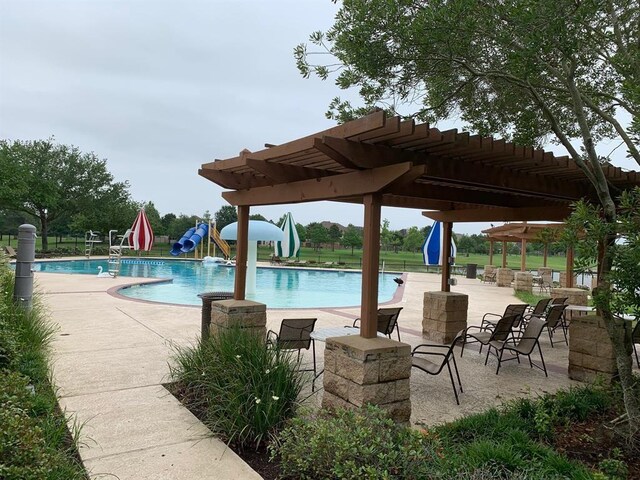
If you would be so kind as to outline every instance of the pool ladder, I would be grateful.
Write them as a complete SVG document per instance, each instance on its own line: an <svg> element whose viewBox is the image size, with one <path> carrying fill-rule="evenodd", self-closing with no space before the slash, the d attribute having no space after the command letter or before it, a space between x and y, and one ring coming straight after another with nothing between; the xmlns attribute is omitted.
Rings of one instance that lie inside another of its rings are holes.
<svg viewBox="0 0 640 480"><path fill-rule="evenodd" d="M111 230L109 233L110 244L108 262L108 273L114 278L119 275L120 271L122 252L124 248L131 248L128 244L128 237L132 230L128 229L123 236L116 235L116 230ZM120 238L120 243L116 245L112 244L112 238ZM126 240L127 245L124 244Z"/></svg>

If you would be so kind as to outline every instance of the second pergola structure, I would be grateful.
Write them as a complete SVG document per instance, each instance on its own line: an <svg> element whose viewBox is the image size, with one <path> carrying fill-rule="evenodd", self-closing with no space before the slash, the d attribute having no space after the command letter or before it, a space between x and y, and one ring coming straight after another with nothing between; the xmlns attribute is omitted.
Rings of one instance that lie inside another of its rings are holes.
<svg viewBox="0 0 640 480"><path fill-rule="evenodd" d="M407 420L408 381L410 366L408 345L376 337L378 298L378 272L382 205L435 211L430 216L445 223L445 245L450 242L453 222L499 221L561 221L569 215L571 203L582 198L596 200L595 190L572 160L540 149L521 146L502 140L452 130L444 131L397 117L387 118L382 110L367 116L311 135L255 152L244 150L236 157L203 164L198 174L229 190L222 194L226 201L238 208L238 233L234 298L236 304L222 302L220 315L234 316L244 307L247 251L247 235L250 207L326 200L362 204L364 208L364 225L360 337L342 338L327 342L326 353L329 362L338 352L363 363L340 377L326 362L325 391L338 404L343 401L352 405L372 401L367 393L372 371L380 371L376 383L395 382L396 399L406 397L388 408L398 418ZM366 365L368 359L384 362L389 349L395 351L399 362L405 365L406 375L393 379L385 377L381 364ZM640 184L640 175L605 166L605 174L612 184L622 190ZM444 262L441 291L449 293L448 262ZM346 399L335 392L345 390L359 392ZM328 381L339 384L337 389L326 389Z"/></svg>

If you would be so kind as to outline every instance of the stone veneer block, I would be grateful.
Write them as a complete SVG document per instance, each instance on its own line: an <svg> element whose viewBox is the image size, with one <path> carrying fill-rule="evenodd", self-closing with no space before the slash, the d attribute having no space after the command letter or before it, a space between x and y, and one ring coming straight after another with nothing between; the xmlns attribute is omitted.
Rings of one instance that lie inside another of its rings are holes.
<svg viewBox="0 0 640 480"><path fill-rule="evenodd" d="M499 287L510 287L512 282L514 279L514 273L512 269L506 268L499 268L495 271L497 272L496 277L496 285Z"/></svg>
<svg viewBox="0 0 640 480"><path fill-rule="evenodd" d="M594 315L575 317L570 323L569 332L569 365L568 372L570 378L584 382L594 382L599 376L610 382L617 372L616 360L612 344L610 340L603 321L601 317Z"/></svg>
<svg viewBox="0 0 640 480"><path fill-rule="evenodd" d="M542 280L545 285L550 284L551 284L552 280L552 269L548 267L539 267L538 270L538 274L542 279Z"/></svg>
<svg viewBox="0 0 640 480"><path fill-rule="evenodd" d="M484 268L484 275L486 275L491 274L495 272L497 268L495 265L485 265Z"/></svg>
<svg viewBox="0 0 640 480"><path fill-rule="evenodd" d="M232 326L237 326L250 329L262 337L266 337L266 305L264 304L247 300L223 300L211 302L211 327L210 331L213 336L222 329Z"/></svg>
<svg viewBox="0 0 640 480"><path fill-rule="evenodd" d="M560 273L559 271L559 284L561 288L568 288L567 285L567 275L565 271L561 271ZM577 283L577 275L574 275L574 280L573 284L576 285Z"/></svg>
<svg viewBox="0 0 640 480"><path fill-rule="evenodd" d="M524 291L532 293L533 289L533 277L531 273L525 272L515 272L514 289L516 291Z"/></svg>
<svg viewBox="0 0 640 480"><path fill-rule="evenodd" d="M370 339L359 336L346 336L327 339L325 350L324 392L322 402L323 408L358 408L368 404L374 404L387 411L395 421L409 423L411 411L410 393L411 351L410 345L379 337Z"/></svg>
<svg viewBox="0 0 640 480"><path fill-rule="evenodd" d="M468 296L464 294L459 293L435 291L436 292L425 292L423 303L423 319L422 326L423 336L431 341L442 343L450 343L455 337L457 333L467 327Z"/></svg>

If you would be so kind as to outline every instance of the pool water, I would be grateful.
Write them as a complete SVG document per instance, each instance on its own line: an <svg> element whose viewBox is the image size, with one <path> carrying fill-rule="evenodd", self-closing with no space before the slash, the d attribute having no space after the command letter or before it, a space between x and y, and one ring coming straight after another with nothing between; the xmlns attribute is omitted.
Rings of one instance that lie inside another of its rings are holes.
<svg viewBox="0 0 640 480"><path fill-rule="evenodd" d="M252 295L247 294L247 299L264 303L270 308L344 307L360 305L362 277L360 272L351 272L305 269L273 268L264 268L258 267L256 277L256 293ZM196 294L213 291L233 291L234 287L235 268L214 264L204 264L197 261L146 260L122 259L120 277L170 278L173 282L137 286L121 289L119 293L128 297L158 302L189 305L201 305L201 300ZM97 275L99 265L107 272L107 260L72 260L34 263L34 270L45 272ZM393 279L398 274L380 274L378 303L386 302L392 299L397 287Z"/></svg>

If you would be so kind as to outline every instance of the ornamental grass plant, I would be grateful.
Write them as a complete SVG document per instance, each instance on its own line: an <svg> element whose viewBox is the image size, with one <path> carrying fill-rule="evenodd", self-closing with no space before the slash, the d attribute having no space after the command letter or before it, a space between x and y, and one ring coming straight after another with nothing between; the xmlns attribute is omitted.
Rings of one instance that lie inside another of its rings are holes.
<svg viewBox="0 0 640 480"><path fill-rule="evenodd" d="M173 389L189 409L193 411L216 434L238 449L264 447L273 434L279 431L287 420L293 417L297 410L300 394L307 379L308 372L301 372L294 353L265 345L264 339L247 329L232 327L221 330L196 346L178 349L175 355L171 374L175 382Z"/></svg>
<svg viewBox="0 0 640 480"><path fill-rule="evenodd" d="M60 411L50 377L47 354L48 346L56 329L47 323L39 301L35 297L33 308L27 309L15 305L13 301L14 275L4 262L0 261L0 478L8 480L76 480L88 478L76 450L79 428L75 427L73 435L69 432L64 414Z"/></svg>

